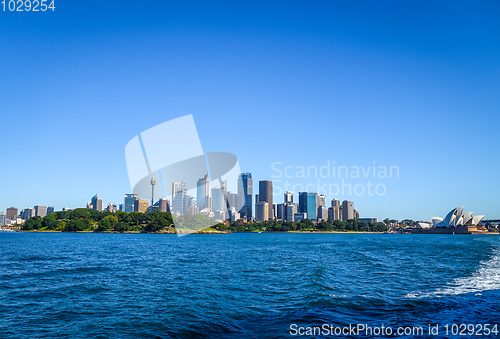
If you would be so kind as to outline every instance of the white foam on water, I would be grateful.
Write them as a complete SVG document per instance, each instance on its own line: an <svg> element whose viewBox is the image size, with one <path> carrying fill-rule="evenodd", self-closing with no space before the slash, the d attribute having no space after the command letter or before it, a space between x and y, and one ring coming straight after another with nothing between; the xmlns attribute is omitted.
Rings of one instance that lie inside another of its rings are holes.
<svg viewBox="0 0 500 339"><path fill-rule="evenodd" d="M500 249L496 249L492 257L487 261L480 262L479 267L471 276L458 278L449 283L447 287L438 289L433 292L427 293L413 292L409 293L404 297L411 298L417 298L435 296L446 296L463 294L468 293L476 293L476 295L481 295L480 292L500 289Z"/></svg>

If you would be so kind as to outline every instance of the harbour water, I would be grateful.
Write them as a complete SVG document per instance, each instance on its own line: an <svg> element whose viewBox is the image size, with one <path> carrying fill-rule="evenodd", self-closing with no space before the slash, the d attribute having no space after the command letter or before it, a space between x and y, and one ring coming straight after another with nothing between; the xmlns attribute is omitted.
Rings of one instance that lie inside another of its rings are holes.
<svg viewBox="0 0 500 339"><path fill-rule="evenodd" d="M341 328L359 324L375 327L405 328L420 327L425 329L425 334L379 335L347 334L342 337L452 338L476 337L445 333L445 325L480 324L500 324L500 237L494 236L363 234L242 234L199 235L101 234L21 233L2 232L0 236L0 338L292 338L291 329L320 327L325 324ZM438 334L428 335L429 325L439 325Z"/></svg>

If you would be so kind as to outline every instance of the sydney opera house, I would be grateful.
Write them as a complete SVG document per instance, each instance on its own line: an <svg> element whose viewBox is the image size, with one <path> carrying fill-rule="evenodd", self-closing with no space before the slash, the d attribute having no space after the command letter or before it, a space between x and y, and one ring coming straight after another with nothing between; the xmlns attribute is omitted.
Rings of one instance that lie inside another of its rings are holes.
<svg viewBox="0 0 500 339"><path fill-rule="evenodd" d="M445 218L435 217L431 217L432 227L428 224L423 223L419 223L420 226L411 233L451 234L474 234L497 233L498 231L493 231L480 224L481 220L485 217L482 215L474 216L472 212L463 213L464 206L452 209Z"/></svg>

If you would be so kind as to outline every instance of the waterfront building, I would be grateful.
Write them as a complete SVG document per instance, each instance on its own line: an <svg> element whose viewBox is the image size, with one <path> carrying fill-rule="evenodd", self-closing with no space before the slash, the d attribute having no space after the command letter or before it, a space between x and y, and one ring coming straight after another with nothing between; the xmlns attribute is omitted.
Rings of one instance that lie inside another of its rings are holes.
<svg viewBox="0 0 500 339"><path fill-rule="evenodd" d="M354 219L354 213L353 202L345 200L342 203L342 221L347 221L353 219Z"/></svg>
<svg viewBox="0 0 500 339"><path fill-rule="evenodd" d="M289 203L293 203L293 192L289 191L286 191L284 194L284 202L285 204Z"/></svg>
<svg viewBox="0 0 500 339"><path fill-rule="evenodd" d="M295 203L286 203L288 204L284 204L284 212L285 220L288 221L294 221L294 216L297 212L297 204Z"/></svg>
<svg viewBox="0 0 500 339"><path fill-rule="evenodd" d="M259 202L267 202L269 206L268 211L268 215L266 219L267 220L272 220L274 219L273 198L273 182L269 180L263 180L259 181Z"/></svg>
<svg viewBox="0 0 500 339"><path fill-rule="evenodd" d="M208 208L208 199L210 192L210 180L208 176L208 174L205 175L205 176L197 181L197 205L202 209Z"/></svg>
<svg viewBox="0 0 500 339"><path fill-rule="evenodd" d="M125 194L124 203L124 212L129 213L134 211L134 203L135 201L140 199L140 197L139 195L134 193L135 194Z"/></svg>
<svg viewBox="0 0 500 339"><path fill-rule="evenodd" d="M269 221L269 204L266 202L257 202L255 206L255 218L257 222Z"/></svg>
<svg viewBox="0 0 500 339"><path fill-rule="evenodd" d="M6 213L6 219L10 219L14 216L18 215L18 209L13 207L9 208L7 208Z"/></svg>
<svg viewBox="0 0 500 339"><path fill-rule="evenodd" d="M238 206L238 195L229 191L228 193L227 191L227 202L229 206L229 208L233 208L231 207L237 208Z"/></svg>
<svg viewBox="0 0 500 339"><path fill-rule="evenodd" d="M212 189L212 209L215 211L226 211L226 198L227 190L226 181L223 181L225 182L215 185Z"/></svg>
<svg viewBox="0 0 500 339"><path fill-rule="evenodd" d="M317 214L316 199L317 193L313 192L299 192L299 213L306 213L309 219L313 220L317 219Z"/></svg>
<svg viewBox="0 0 500 339"><path fill-rule="evenodd" d="M284 212L285 208L285 203L281 204L277 204L277 208L276 217L278 220L285 220L285 216Z"/></svg>
<svg viewBox="0 0 500 339"><path fill-rule="evenodd" d="M23 220L27 220L37 215L34 208L32 208L28 207L28 208L23 209L20 214L20 216Z"/></svg>
<svg viewBox="0 0 500 339"><path fill-rule="evenodd" d="M0 227L3 226L5 226L6 222L6 214L4 212L0 212Z"/></svg>
<svg viewBox="0 0 500 339"><path fill-rule="evenodd" d="M377 223L377 218L358 218L359 221L362 221L366 223Z"/></svg>
<svg viewBox="0 0 500 339"><path fill-rule="evenodd" d="M307 213L305 212L301 213L295 213L294 216L294 222L299 222L304 219L307 219ZM300 196L299 194L299 198L300 200Z"/></svg>
<svg viewBox="0 0 500 339"><path fill-rule="evenodd" d="M353 219L357 219L355 220L359 219L360 215L358 211L355 209L353 211Z"/></svg>
<svg viewBox="0 0 500 339"><path fill-rule="evenodd" d="M38 206L34 206L35 212L35 216L39 216L43 218L44 217L47 215L47 208L46 206L42 206L36 205Z"/></svg>
<svg viewBox="0 0 500 339"><path fill-rule="evenodd" d="M97 194L93 197L92 196L91 202L92 208L95 210L101 211L103 210L102 199L103 198L99 198Z"/></svg>
<svg viewBox="0 0 500 339"><path fill-rule="evenodd" d="M238 190L237 192L240 206L242 206L239 211L242 218L246 218L247 221L251 221L253 216L253 203L252 199L253 195L253 181L251 173L241 173L238 178ZM258 200L255 201L258 202Z"/></svg>
<svg viewBox="0 0 500 339"><path fill-rule="evenodd" d="M140 200L140 199L134 201L134 211L137 212L144 213L148 211L149 203L149 201L147 200Z"/></svg>
<svg viewBox="0 0 500 339"><path fill-rule="evenodd" d="M55 212L55 211L54 207L47 207L47 214L50 214Z"/></svg>

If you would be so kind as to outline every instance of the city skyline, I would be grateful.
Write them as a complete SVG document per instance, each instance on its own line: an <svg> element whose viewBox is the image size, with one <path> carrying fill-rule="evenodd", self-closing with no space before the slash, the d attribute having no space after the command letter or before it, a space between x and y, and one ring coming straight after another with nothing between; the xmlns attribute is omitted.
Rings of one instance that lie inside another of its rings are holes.
<svg viewBox="0 0 500 339"><path fill-rule="evenodd" d="M379 179L373 184L384 184L387 192L381 196L338 194L337 199L355 201L366 216L423 219L462 204L495 220L500 218L499 183L497 177L499 140L496 129L499 123L500 57L498 3L488 2L473 6L464 2L441 2L429 8L394 2L389 7L367 1L361 8L357 3L320 2L316 3L259 3L253 6L241 3L161 3L152 11L109 2L98 11L71 2L43 15L4 13L0 22L2 51L0 62L7 66L0 80L0 109L2 113L2 152L0 210L23 206L78 207L99 191L105 205L119 202L130 189L123 149L130 139L154 125L193 113L204 151L223 150L237 155L242 172L251 172L254 178L276 181L272 163L281 163L280 169L315 166L319 169L329 161L332 166L399 166L400 178ZM282 192L285 179L301 185L316 184L317 178L303 178L289 171L295 178L281 178ZM449 164L449 159L471 156L474 161ZM366 185L368 179L347 178L345 183ZM342 184L341 180L319 178L322 184ZM165 153L177 146L174 140L165 146ZM464 132L444 132L463 128Z"/></svg>

